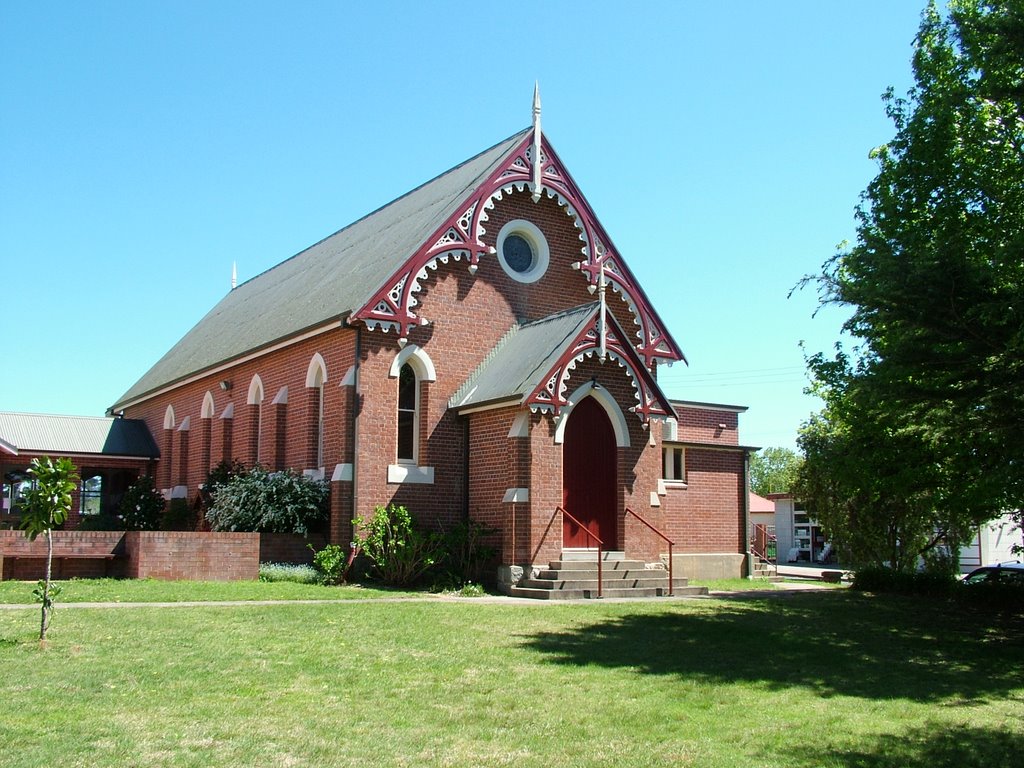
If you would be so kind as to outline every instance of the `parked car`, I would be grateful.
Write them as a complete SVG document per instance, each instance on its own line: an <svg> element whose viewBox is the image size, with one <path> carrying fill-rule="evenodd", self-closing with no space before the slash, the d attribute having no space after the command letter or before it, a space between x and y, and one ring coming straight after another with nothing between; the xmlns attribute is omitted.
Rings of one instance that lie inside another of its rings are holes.
<svg viewBox="0 0 1024 768"><path fill-rule="evenodd" d="M1017 562L1011 562L981 567L972 571L964 577L963 582L968 585L981 584L1005 584L1024 588L1024 564Z"/></svg>

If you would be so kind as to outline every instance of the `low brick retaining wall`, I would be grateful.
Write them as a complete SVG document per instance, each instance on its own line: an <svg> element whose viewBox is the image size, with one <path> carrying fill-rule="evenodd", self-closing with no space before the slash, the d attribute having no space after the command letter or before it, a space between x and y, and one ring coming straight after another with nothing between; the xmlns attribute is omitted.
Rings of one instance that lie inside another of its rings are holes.
<svg viewBox="0 0 1024 768"><path fill-rule="evenodd" d="M199 532L146 532L132 531L125 534L125 562L124 575L129 578L150 578L166 580L201 580L218 581L251 580L258 578L259 564L259 533Z"/></svg>
<svg viewBox="0 0 1024 768"><path fill-rule="evenodd" d="M321 534L312 534L305 536L298 534L270 533L260 533L259 562L266 563L312 564L314 552L308 547L312 546L317 552L326 545L326 538Z"/></svg>
<svg viewBox="0 0 1024 768"><path fill-rule="evenodd" d="M124 554L124 531L53 531L52 536L54 556L52 575L54 579L93 578L122 575L118 561ZM46 539L42 536L31 542L22 531L0 530L0 580L36 580L44 577L47 551Z"/></svg>
<svg viewBox="0 0 1024 768"><path fill-rule="evenodd" d="M253 580L258 578L260 535L255 533L79 531L53 531L54 564L53 577L57 579L80 577L118 576L170 580ZM45 572L46 542L42 536L31 542L19 531L0 531L0 575L4 579L31 580L42 578Z"/></svg>

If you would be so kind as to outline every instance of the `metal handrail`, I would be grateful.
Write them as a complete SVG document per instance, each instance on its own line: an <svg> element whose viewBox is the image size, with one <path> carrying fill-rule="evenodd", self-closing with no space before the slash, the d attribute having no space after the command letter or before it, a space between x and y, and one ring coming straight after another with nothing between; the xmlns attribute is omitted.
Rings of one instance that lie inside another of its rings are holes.
<svg viewBox="0 0 1024 768"><path fill-rule="evenodd" d="M669 596L674 596L673 577L673 550L674 542L658 529L634 511L627 507L624 512L631 514L642 523L668 543L669 551L668 562Z"/></svg>
<svg viewBox="0 0 1024 768"><path fill-rule="evenodd" d="M589 537L594 539L598 544L598 556L597 560L598 572L598 598L603 598L603 541L593 533L581 522L561 506L556 506L556 513L561 512L563 517L567 517L586 532Z"/></svg>
<svg viewBox="0 0 1024 768"><path fill-rule="evenodd" d="M754 555L767 562L773 561L768 555L768 545L772 542L778 542L774 533L769 532L768 526L758 523L753 523L751 527L751 550Z"/></svg>

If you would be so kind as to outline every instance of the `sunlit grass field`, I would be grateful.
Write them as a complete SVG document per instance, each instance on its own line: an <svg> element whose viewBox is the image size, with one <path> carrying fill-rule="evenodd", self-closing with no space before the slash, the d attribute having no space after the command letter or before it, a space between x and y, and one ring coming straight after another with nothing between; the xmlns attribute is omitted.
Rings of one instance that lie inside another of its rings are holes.
<svg viewBox="0 0 1024 768"><path fill-rule="evenodd" d="M1024 733L1024 623L1019 616L966 613L940 602L862 595L845 590L787 593L767 590L729 598L571 604L406 601L187 607L91 608L59 603L46 647L38 645L38 608L0 609L0 765L7 766L687 766L867 766L872 768L1019 765ZM224 599L235 599L231 585L221 585ZM102 582L88 600L101 600Z"/></svg>

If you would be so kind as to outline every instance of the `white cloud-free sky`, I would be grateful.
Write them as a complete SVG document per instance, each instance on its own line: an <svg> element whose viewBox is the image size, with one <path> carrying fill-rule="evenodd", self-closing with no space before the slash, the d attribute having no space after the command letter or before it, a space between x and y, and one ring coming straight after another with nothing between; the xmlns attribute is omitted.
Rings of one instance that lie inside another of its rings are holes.
<svg viewBox="0 0 1024 768"><path fill-rule="evenodd" d="M734 0L730 2L532 2L497 4L441 2L97 2L0 3L0 313L4 342L0 356L0 410L100 415L229 290L232 262L246 280L529 124L534 81L541 83L544 130L690 361L660 372L670 397L750 406L740 423L742 443L793 446L799 424L818 404L805 394L803 351L828 351L838 338L843 310L817 308L813 290L786 297L802 275L816 271L841 241L854 237L854 207L876 169L867 152L893 136L880 96L889 85L904 94L911 83L910 56L924 0Z"/></svg>

